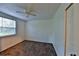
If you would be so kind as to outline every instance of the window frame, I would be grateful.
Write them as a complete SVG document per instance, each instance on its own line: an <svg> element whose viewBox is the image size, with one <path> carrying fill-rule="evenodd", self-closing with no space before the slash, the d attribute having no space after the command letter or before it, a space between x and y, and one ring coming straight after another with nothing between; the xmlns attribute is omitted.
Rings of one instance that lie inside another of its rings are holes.
<svg viewBox="0 0 79 59"><path fill-rule="evenodd" d="M8 35L2 36L0 36L0 38L9 37L18 35L17 34L17 21L15 19L7 18L9 17L0 16L0 17L12 20L16 22L15 34Z"/></svg>

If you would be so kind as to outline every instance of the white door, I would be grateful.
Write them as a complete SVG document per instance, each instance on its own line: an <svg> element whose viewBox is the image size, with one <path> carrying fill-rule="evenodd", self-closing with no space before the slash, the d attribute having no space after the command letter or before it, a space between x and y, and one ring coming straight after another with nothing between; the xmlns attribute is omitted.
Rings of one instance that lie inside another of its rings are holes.
<svg viewBox="0 0 79 59"><path fill-rule="evenodd" d="M74 8L74 3L67 11L67 39L66 43L67 43L66 51L66 55L70 55L75 53L75 45L74 42L75 44L74 38L75 40L74 33L74 19L75 21L74 16L74 11L75 13Z"/></svg>

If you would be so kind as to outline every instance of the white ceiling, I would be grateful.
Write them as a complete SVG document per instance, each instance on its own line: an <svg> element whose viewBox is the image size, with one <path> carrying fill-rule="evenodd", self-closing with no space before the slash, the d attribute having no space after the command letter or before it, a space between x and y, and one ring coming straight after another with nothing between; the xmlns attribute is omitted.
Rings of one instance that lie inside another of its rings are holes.
<svg viewBox="0 0 79 59"><path fill-rule="evenodd" d="M26 10L27 12L27 8L32 4L26 3L13 3L7 4L9 3L5 4L6 3L2 4L4 3L0 4L0 11L11 15L14 16L15 16L24 20L39 20L50 19L52 16L53 18L53 16L55 13L57 9L60 5L61 4L55 3L39 3L33 4L33 7L36 12L37 16L32 16L26 17L26 15L25 14L17 13L15 12L18 11L22 11Z"/></svg>

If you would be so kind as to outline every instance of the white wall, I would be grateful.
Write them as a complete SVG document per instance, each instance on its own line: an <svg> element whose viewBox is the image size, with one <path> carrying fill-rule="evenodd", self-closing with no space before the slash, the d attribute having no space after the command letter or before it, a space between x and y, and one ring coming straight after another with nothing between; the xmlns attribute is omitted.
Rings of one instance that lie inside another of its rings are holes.
<svg viewBox="0 0 79 59"><path fill-rule="evenodd" d="M39 20L27 21L26 26L26 28L27 32L26 30L27 37L26 35L26 40L30 40L34 41L45 42L50 43L49 38L49 37L52 33L53 25L52 27L52 22L51 21L53 20L48 19L50 20Z"/></svg>
<svg viewBox="0 0 79 59"><path fill-rule="evenodd" d="M53 24L53 28L54 36L55 36L54 39L55 39L54 42L55 40L54 46L57 53L57 55L64 55L64 6L65 8L64 4L61 4L61 5L52 19L53 21L52 20ZM51 40L52 40L52 39L51 38Z"/></svg>
<svg viewBox="0 0 79 59"><path fill-rule="evenodd" d="M24 21L18 20L17 21L17 35L13 36L0 38L0 51L2 51L10 47L15 45L16 44L21 42L25 39L24 36Z"/></svg>
<svg viewBox="0 0 79 59"><path fill-rule="evenodd" d="M57 55L62 56L64 55L64 30L65 26L64 28L65 23L64 18L65 20L64 16L65 18L65 11L66 7L70 4L61 4L61 5L54 16L52 18L53 28L52 32L53 30L52 37L49 39L52 40L54 38L53 42L52 42L55 48ZM54 36L53 37L53 35L54 35Z"/></svg>
<svg viewBox="0 0 79 59"><path fill-rule="evenodd" d="M59 55L64 55L64 13L65 9L68 4L61 4L61 5L58 9L55 15L51 17L53 18L46 20L36 20L28 21L26 24L26 36L27 34L26 40L38 41L43 42L52 43L54 46L56 50L58 56Z"/></svg>

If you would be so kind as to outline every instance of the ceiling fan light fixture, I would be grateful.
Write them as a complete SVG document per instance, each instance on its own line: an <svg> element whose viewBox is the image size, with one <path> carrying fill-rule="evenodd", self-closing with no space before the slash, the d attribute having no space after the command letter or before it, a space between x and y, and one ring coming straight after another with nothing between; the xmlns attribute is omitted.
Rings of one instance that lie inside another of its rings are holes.
<svg viewBox="0 0 79 59"><path fill-rule="evenodd" d="M26 17L32 16L36 16L35 11L33 7L34 7L33 4L28 8L26 9L28 10L19 11L15 11L17 12L15 13L26 14Z"/></svg>

